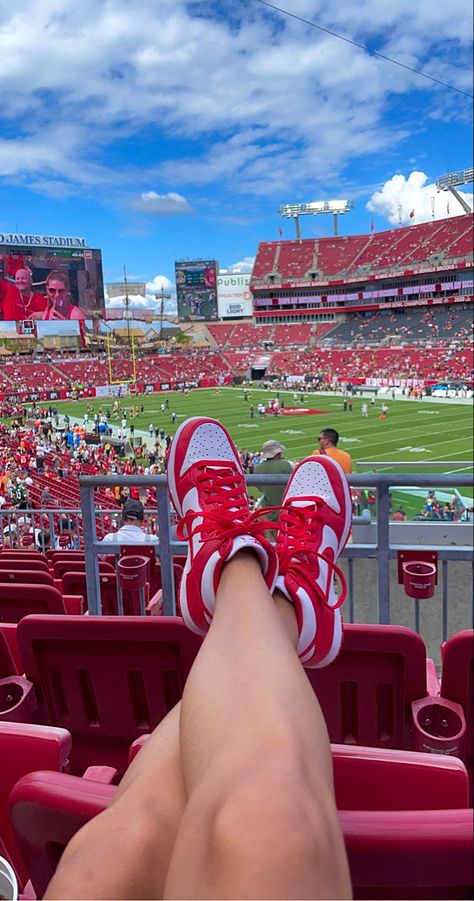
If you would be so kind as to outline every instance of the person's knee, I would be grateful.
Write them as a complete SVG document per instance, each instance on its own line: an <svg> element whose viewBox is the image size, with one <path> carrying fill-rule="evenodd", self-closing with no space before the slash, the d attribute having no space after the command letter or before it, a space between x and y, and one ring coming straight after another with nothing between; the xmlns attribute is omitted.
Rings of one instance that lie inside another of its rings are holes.
<svg viewBox="0 0 474 901"><path fill-rule="evenodd" d="M312 858L322 852L321 844L326 843L329 799L324 797L321 805L317 802L311 789L298 772L284 765L276 767L263 765L232 781L224 794L213 818L212 829L212 843L217 852L232 855L238 860L258 852L267 854L270 848L273 860L286 861L289 854Z"/></svg>

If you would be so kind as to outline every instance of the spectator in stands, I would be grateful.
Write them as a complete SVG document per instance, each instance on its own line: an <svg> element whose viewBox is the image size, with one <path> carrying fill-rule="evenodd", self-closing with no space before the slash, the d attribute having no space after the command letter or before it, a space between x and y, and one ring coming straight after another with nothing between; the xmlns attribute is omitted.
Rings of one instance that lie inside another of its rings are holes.
<svg viewBox="0 0 474 901"><path fill-rule="evenodd" d="M4 275L4 260L0 256L0 320L7 321L17 321L23 319L23 305L19 294L15 286L6 281Z"/></svg>
<svg viewBox="0 0 474 901"><path fill-rule="evenodd" d="M328 456L335 460L341 467L346 474L352 473L352 460L350 455L346 451L340 450L337 446L339 439L339 434L336 429L328 428L321 431L319 435L319 449L315 449L313 453L315 455L323 454Z"/></svg>
<svg viewBox="0 0 474 901"><path fill-rule="evenodd" d="M403 522L407 520L407 518L404 510L403 507L399 506L392 516L392 521L395 522Z"/></svg>
<svg viewBox="0 0 474 901"><path fill-rule="evenodd" d="M48 305L42 316L43 320L82 320L86 318L84 311L79 307L74 304L70 295L69 285L65 274L59 270L52 270L49 274L46 280L46 290Z"/></svg>
<svg viewBox="0 0 474 901"><path fill-rule="evenodd" d="M144 518L144 508L142 503L138 500L129 498L123 505L121 519L122 523L121 527L118 531L107 533L102 540L102 543L135 544L140 544L157 541L156 537L146 534L143 530L142 526Z"/></svg>
<svg viewBox="0 0 474 901"><path fill-rule="evenodd" d="M24 309L22 318L26 320L31 319L41 319L48 305L46 297L39 293L33 291L32 282L32 274L29 268L19 268L15 274L15 285L20 295L20 299Z"/></svg>
<svg viewBox="0 0 474 901"><path fill-rule="evenodd" d="M269 440L263 444L261 460L255 467L254 471L256 475L269 474L291 474L293 468L290 462L284 459L285 447L276 440ZM265 507L280 506L286 485L267 485L258 487L262 493L261 506ZM269 512L266 518L271 521L277 521L279 517L279 509Z"/></svg>

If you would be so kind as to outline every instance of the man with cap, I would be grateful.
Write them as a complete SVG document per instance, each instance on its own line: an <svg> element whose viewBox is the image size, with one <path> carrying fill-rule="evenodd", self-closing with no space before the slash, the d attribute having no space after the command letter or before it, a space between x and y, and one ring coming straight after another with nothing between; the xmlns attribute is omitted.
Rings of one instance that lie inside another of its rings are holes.
<svg viewBox="0 0 474 901"><path fill-rule="evenodd" d="M285 448L282 444L275 440L269 440L263 444L261 462L256 465L254 472L256 475L265 474L285 474L290 475L293 468L289 461L285 460L283 456ZM259 486L259 490L262 491L262 495L261 506L265 507L270 506L277 506L281 505L283 495L285 490L286 484L284 485L273 485ZM272 521L277 521L279 518L279 509L268 513L266 518Z"/></svg>
<svg viewBox="0 0 474 901"><path fill-rule="evenodd" d="M122 524L118 531L107 533L102 540L102 543L133 544L156 543L158 540L157 536L146 534L143 530L142 525L144 517L144 509L143 505L139 500L133 499L128 499L123 505L121 518Z"/></svg>

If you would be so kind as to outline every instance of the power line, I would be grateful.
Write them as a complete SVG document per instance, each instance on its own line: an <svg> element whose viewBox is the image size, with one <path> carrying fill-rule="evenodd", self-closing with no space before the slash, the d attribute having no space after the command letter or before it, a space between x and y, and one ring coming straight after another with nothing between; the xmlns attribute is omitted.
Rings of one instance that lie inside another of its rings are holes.
<svg viewBox="0 0 474 901"><path fill-rule="evenodd" d="M255 1L275 11L287 16L356 47L371 55L379 58L422 77L438 85L442 86L458 93L470 99L474 99L473 95L417 69L392 58L377 51L372 50L363 44L344 36L314 22L313 22L270 3L265 0L257 0Z"/></svg>

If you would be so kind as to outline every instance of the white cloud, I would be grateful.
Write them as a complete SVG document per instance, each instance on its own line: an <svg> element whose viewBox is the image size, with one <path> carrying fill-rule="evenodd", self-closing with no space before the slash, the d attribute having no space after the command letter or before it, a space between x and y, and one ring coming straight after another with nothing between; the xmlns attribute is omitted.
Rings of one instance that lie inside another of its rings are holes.
<svg viewBox="0 0 474 901"><path fill-rule="evenodd" d="M380 190L374 193L367 204L367 210L386 218L390 224L414 224L427 221L431 219L441 219L461 215L464 211L460 204L450 192L438 191L435 183L428 183L428 176L420 171L412 171L407 179L403 174L396 174L385 183ZM465 201L473 208L473 195L463 191L459 191ZM415 216L410 216L413 210Z"/></svg>
<svg viewBox="0 0 474 901"><path fill-rule="evenodd" d="M254 256L246 256L240 261L234 263L230 265L226 268L220 270L221 273L226 274L238 274L249 273L252 271L255 258Z"/></svg>
<svg viewBox="0 0 474 901"><path fill-rule="evenodd" d="M440 93L429 82L293 20L255 5L250 16L247 2L234 0L227 15L213 14L213 5L176 0L135 0L132 16L128 0L84 0L78 5L65 0L16 0L14 5L0 0L0 83L5 134L12 134L11 123L17 123L17 137L0 142L0 174L22 180L34 176L36 189L59 193L55 178L76 185L144 185L156 174L169 177L162 191L173 185L232 183L241 191L265 195L336 177L353 158L394 147L406 135L406 127L393 129L384 116L393 93L409 93L415 85L426 99L426 118L438 113ZM411 65L426 67L461 86L469 84L471 13L466 0L437 4L430 0L363 0L345 0L341 5L322 0L292 0L290 10L399 57ZM149 171L97 163L103 148L146 131L164 137L159 157L175 138L186 140L191 156ZM184 208L186 200L145 190L135 202L145 212L168 215ZM443 111L445 118L458 118L466 112L462 100Z"/></svg>
<svg viewBox="0 0 474 901"><path fill-rule="evenodd" d="M167 216L189 214L193 212L192 207L183 196L175 192L170 192L164 195L160 195L154 191L150 190L141 193L139 198L134 200L132 203L133 208L138 211L157 216Z"/></svg>
<svg viewBox="0 0 474 901"><path fill-rule="evenodd" d="M166 314L176 314L177 306L176 307L175 287L172 281L167 277L163 275L156 275L151 281L146 283L146 291L145 295L129 295L129 308L137 310L151 310L159 314L161 307L161 299L159 295L163 294L168 296L164 298L163 309ZM120 296L109 299L106 294L106 309L111 310L123 311L125 308L125 296Z"/></svg>

